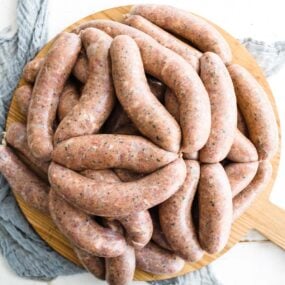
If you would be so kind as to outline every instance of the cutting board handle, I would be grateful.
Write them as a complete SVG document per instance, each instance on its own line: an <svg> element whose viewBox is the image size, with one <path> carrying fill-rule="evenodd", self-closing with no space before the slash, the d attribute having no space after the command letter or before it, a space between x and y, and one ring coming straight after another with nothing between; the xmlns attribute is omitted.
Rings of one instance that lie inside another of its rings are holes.
<svg viewBox="0 0 285 285"><path fill-rule="evenodd" d="M272 203L269 201L264 201L261 203L255 204L250 210L251 217L252 223L253 228L257 230L266 237L280 247L285 250L285 210Z"/></svg>

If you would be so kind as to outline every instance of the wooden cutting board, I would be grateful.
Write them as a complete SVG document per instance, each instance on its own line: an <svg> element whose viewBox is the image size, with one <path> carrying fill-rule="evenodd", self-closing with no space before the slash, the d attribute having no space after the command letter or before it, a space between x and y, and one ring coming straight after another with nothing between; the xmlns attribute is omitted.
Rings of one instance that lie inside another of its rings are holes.
<svg viewBox="0 0 285 285"><path fill-rule="evenodd" d="M272 160L273 172L272 178L265 190L256 200L248 211L234 223L229 241L226 247L221 253L214 255L206 255L198 262L186 264L183 270L177 274L173 275L153 275L137 270L135 276L136 280L153 280L166 279L174 276L181 275L200 268L210 263L223 254L236 244L251 229L256 229L276 244L285 249L285 211L272 204L269 200L269 196L277 173L280 157L280 145L279 151ZM29 222L40 236L55 250L68 259L75 263L80 264L71 248L69 243L56 228L49 216L42 214L35 210L30 208L18 197L16 197L21 209ZM256 78L265 89L274 109L279 129L279 135L281 140L280 129L280 124L274 99L269 86L261 70L254 59L240 43L226 32L217 26L216 27L224 36L230 45L233 52L233 61L242 65L248 69ZM102 11L91 15L78 21L66 29L66 31L71 31L77 26L85 22L95 19L109 19L121 22L123 14L127 14L131 6L123 6ZM12 103L8 114L7 127L14 121L25 122L25 118L20 114L16 101L12 99ZM40 51L37 57L43 57L46 53L52 41L51 41ZM21 85L25 82L21 80L19 84Z"/></svg>

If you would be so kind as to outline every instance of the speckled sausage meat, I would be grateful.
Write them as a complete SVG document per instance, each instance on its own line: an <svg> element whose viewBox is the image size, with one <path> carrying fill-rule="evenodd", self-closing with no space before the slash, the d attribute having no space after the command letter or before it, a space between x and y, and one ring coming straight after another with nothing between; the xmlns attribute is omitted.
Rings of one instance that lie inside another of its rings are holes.
<svg viewBox="0 0 285 285"><path fill-rule="evenodd" d="M247 163L230 163L224 167L229 180L231 187L232 192L232 196L234 197L238 194L245 188L246 188L253 179L255 177L258 167L258 162L251 162Z"/></svg>
<svg viewBox="0 0 285 285"><path fill-rule="evenodd" d="M231 50L228 44L221 34L209 23L203 19L190 13L171 6L163 5L148 4L146 5L134 5L130 13L140 15L162 28L189 40L192 43L200 50L204 52L211 51L219 55L225 63L231 62L232 58Z"/></svg>
<svg viewBox="0 0 285 285"><path fill-rule="evenodd" d="M34 156L40 159L47 161L51 160L51 153L53 149L53 124L56 116L56 112L60 95L67 79L73 67L81 47L81 43L80 39L76 34L70 33L61 33L51 47L39 72L33 90L29 111L27 124L28 144Z"/></svg>
<svg viewBox="0 0 285 285"><path fill-rule="evenodd" d="M103 128L104 128L104 132L109 133L113 133L128 134L130 133L123 133L122 130L128 125L132 124L136 130L136 127L134 126L119 102L117 102L117 103L111 114L105 124ZM147 78L148 83L151 91L160 102L163 102L164 98L165 89L165 85L163 84L159 81L155 79L151 78Z"/></svg>
<svg viewBox="0 0 285 285"><path fill-rule="evenodd" d="M151 238L153 230L152 220L148 211L141 211L133 213L130 215L118 218L118 221L122 224L125 229L127 233L128 241L129 244L136 248L141 248L147 244ZM118 176L111 170L86 170L81 172L81 174L98 182L107 183L112 183L121 182ZM130 178L122 181L125 182L133 181L132 177L128 177Z"/></svg>
<svg viewBox="0 0 285 285"><path fill-rule="evenodd" d="M180 118L179 104L175 95L172 90L171 90L168 88L165 93L165 99L164 97L165 102L165 106L168 111L176 120L179 124Z"/></svg>
<svg viewBox="0 0 285 285"><path fill-rule="evenodd" d="M34 83L41 67L42 66L45 59L43 58L39 58L37 57L26 64L23 70L22 76L24 80L28 82L29 83Z"/></svg>
<svg viewBox="0 0 285 285"><path fill-rule="evenodd" d="M74 250L78 258L85 269L96 277L102 280L105 280L105 262L104 258L98 257L91 254L85 251L78 248L74 247Z"/></svg>
<svg viewBox="0 0 285 285"><path fill-rule="evenodd" d="M55 147L52 157L54 161L66 166L71 169L77 170L92 169L121 168L125 168L136 172L149 173L169 163L177 158L177 154L165 151L142 137L137 136L123 135L99 134L93 135L72 138L62 142Z"/></svg>
<svg viewBox="0 0 285 285"><path fill-rule="evenodd" d="M88 60L85 52L81 51L73 68L72 73L76 79L77 79L82 83L86 83L87 80L89 75L88 66Z"/></svg>
<svg viewBox="0 0 285 285"><path fill-rule="evenodd" d="M146 272L154 274L171 274L179 272L183 267L185 263L184 260L169 251L159 247L155 243L151 242L146 245L143 249L135 251L136 260L136 264L138 268Z"/></svg>
<svg viewBox="0 0 285 285"><path fill-rule="evenodd" d="M17 88L14 94L14 96L20 111L23 116L27 117L30 103L32 95L32 86L28 84L26 85L22 85L21 87Z"/></svg>
<svg viewBox="0 0 285 285"><path fill-rule="evenodd" d="M270 162L268 161L260 161L256 176L254 178L250 184L233 199L233 220L235 220L248 209L259 193L263 191L268 184L270 180L272 173L272 167Z"/></svg>
<svg viewBox="0 0 285 285"><path fill-rule="evenodd" d="M183 183L186 175L185 163L182 159L178 159L173 162L145 177L135 182L121 183L111 183L109 184L97 182L81 175L69 169L53 163L49 166L49 180L54 190L60 195L72 204L88 213L99 216L116 217L120 217L128 215L132 213L148 209L166 200L178 190Z"/></svg>
<svg viewBox="0 0 285 285"><path fill-rule="evenodd" d="M261 86L251 74L243 67L237 64L231 64L228 68L233 81L236 93L238 105L248 127L249 137L257 149L259 160L271 159L275 153L278 147L278 130L274 112L266 93Z"/></svg>
<svg viewBox="0 0 285 285"><path fill-rule="evenodd" d="M66 84L60 97L57 112L59 121L62 121L65 116L73 109L73 107L77 105L79 101L79 92L75 84L71 82L70 82Z"/></svg>
<svg viewBox="0 0 285 285"><path fill-rule="evenodd" d="M148 211L139 211L127 216L118 218L118 219L125 229L127 233L129 242L134 248L139 249L144 247L150 240L152 236L153 228L152 220Z"/></svg>
<svg viewBox="0 0 285 285"><path fill-rule="evenodd" d="M168 242L175 253L186 261L194 262L200 260L203 255L203 251L200 246L191 214L191 210L200 175L200 167L197 161L186 160L185 162L187 171L187 175L183 185L173 196L159 206L159 217L162 230L163 231Z"/></svg>
<svg viewBox="0 0 285 285"><path fill-rule="evenodd" d="M106 281L107 281L109 285L125 285L130 284L133 279L135 271L136 265L136 261L134 248L130 246L127 246L127 248L125 252L121 255L117 257L111 258L107 258L106 261Z"/></svg>
<svg viewBox="0 0 285 285"><path fill-rule="evenodd" d="M152 239L155 244L164 249L166 249L170 251L172 251L172 249L165 236L165 235L162 230L160 224L158 212L158 207L150 209L150 210L153 226L153 230Z"/></svg>
<svg viewBox="0 0 285 285"><path fill-rule="evenodd" d="M200 76L208 92L211 105L211 132L206 144L200 151L199 156L200 161L206 163L215 163L224 159L227 155L233 143L237 126L237 106L235 93L232 81L226 67L218 55L211 52L206 52L200 59Z"/></svg>
<svg viewBox="0 0 285 285"><path fill-rule="evenodd" d="M257 151L255 147L251 141L246 137L237 129L235 135L233 143L229 152L227 156L228 159L235 162L251 162L256 161L258 160L258 156Z"/></svg>
<svg viewBox="0 0 285 285"><path fill-rule="evenodd" d="M115 102L115 99L111 74L111 70L109 54L109 50L112 40L112 38L102 31L92 28L82 31L81 36L82 41L86 50L89 64L89 75L78 104L76 105L60 123L55 133L54 138L55 143L58 143L69 138L79 136L97 133L108 117L112 110Z"/></svg>
<svg viewBox="0 0 285 285"><path fill-rule="evenodd" d="M105 228L96 223L91 216L87 215L78 209L73 207L57 195L55 190L51 189L49 196L49 208L51 216L54 222L59 229L72 244L81 249L86 251L91 254L102 257L113 257L121 255L126 249L126 243L124 237L120 234Z"/></svg>
<svg viewBox="0 0 285 285"><path fill-rule="evenodd" d="M44 173L47 174L49 165L49 163L47 162L42 161L34 157L31 152L28 146L27 139L26 126L21 123L17 122L13 122L9 127L6 134L5 138L9 145L10 145L21 153L33 164Z"/></svg>
<svg viewBox="0 0 285 285"><path fill-rule="evenodd" d="M180 56L176 53L164 47L148 35L136 29L120 23L108 20L94 20L80 26L74 31L77 32L87 27L95 27L104 31L113 37L123 34L130 36L135 40L140 49L145 71L161 81L169 87L175 93L179 103L180 115L180 124L182 131L183 138L182 151L188 153L192 153L202 148L206 142L210 133L211 117L210 104L208 95L202 82L196 71Z"/></svg>
<svg viewBox="0 0 285 285"><path fill-rule="evenodd" d="M41 180L29 169L22 163L12 151L9 147L4 146L0 145L0 170L1 174L5 177L12 189L14 193L20 196L28 205L37 209L43 212L48 213L48 195L49 187L46 183Z"/></svg>
<svg viewBox="0 0 285 285"><path fill-rule="evenodd" d="M198 72L199 68L199 58L202 54L201 52L182 41L177 38L146 19L138 15L127 15L125 19L124 18L124 23L144 32L149 35L157 41L162 45L172 50L183 57L189 64L191 64L194 69Z"/></svg>
<svg viewBox="0 0 285 285"><path fill-rule="evenodd" d="M139 49L135 42L131 37L124 35L120 35L113 40L110 51L112 60L112 73L117 97L129 117L143 135L147 137L156 144L169 151L176 152L180 149L181 135L180 127L171 115L167 111L164 107L151 92L145 76L143 64L141 58Z"/></svg>
<svg viewBox="0 0 285 285"><path fill-rule="evenodd" d="M232 194L230 184L224 168L218 163L214 164L206 164L201 166L201 173L199 182L198 193L199 215L199 240L201 245L204 250L211 254L221 251L225 246L228 240L230 233L232 221L232 213L233 209L232 204Z"/></svg>

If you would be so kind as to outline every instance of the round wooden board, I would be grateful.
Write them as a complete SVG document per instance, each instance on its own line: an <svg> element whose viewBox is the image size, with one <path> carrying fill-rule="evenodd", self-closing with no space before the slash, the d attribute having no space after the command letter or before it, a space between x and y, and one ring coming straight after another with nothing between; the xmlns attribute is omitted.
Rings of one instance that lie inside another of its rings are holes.
<svg viewBox="0 0 285 285"><path fill-rule="evenodd" d="M137 270L135 276L135 280L156 280L165 279L183 274L200 268L210 263L232 247L252 228L257 229L281 247L285 249L285 223L283 222L285 218L285 212L279 208L270 203L268 198L277 173L280 157L280 148L273 160L272 159L273 171L272 179L264 192L256 200L250 209L240 218L234 223L229 241L226 247L221 253L214 255L210 255L206 254L199 262L186 264L183 270L177 274L173 275L153 275ZM37 211L28 207L19 197L16 197L20 207L27 219L41 237L55 250L68 259L77 264L80 264L69 243L56 228L49 216L44 215ZM226 32L220 28L213 24L224 36L230 45L233 53L233 62L238 63L247 68L256 78L265 89L272 104L274 109L279 128L280 135L280 124L274 99L269 86L261 70L254 59L240 43ZM91 15L78 21L64 31L71 31L77 26L88 21L96 19L109 19L121 22L123 14L127 14L131 6L123 6L102 11ZM7 127L14 121L25 122L25 118L20 114L16 101L12 100L7 120ZM39 53L36 57L43 57L46 53L52 41L50 41ZM25 81L21 80L19 84L22 85Z"/></svg>

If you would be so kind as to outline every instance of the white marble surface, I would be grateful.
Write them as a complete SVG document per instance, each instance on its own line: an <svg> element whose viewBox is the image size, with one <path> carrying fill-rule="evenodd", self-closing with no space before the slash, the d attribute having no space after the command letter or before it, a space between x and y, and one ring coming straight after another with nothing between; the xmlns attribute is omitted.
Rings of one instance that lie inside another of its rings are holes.
<svg viewBox="0 0 285 285"><path fill-rule="evenodd" d="M259 40L273 41L285 39L284 0L261 1L255 0L250 1L246 0L235 1L219 0L214 1L208 0L187 1L173 0L157 0L148 2L170 4L192 11L213 21L238 38L253 37ZM217 277L226 285L251 285L255 284L262 285L285 285L285 251L268 241L256 231L252 231L238 244L227 253L212 264ZM49 38L53 37L64 28L79 19L100 10L117 6L144 2L135 0L130 1L122 0L97 1L91 0L71 0L67 1L61 0L49 0ZM12 272L4 259L0 255L0 284L7 285L45 285L49 284L56 285L61 285L65 284L74 285L82 284L87 285L96 284L100 285L105 283L94 279L90 274L80 274L67 277L60 277L48 283L21 279ZM285 114L284 110L285 102L284 90L285 66L277 73L268 79L275 97L279 111L283 134L285 129ZM0 0L0 30L10 24L15 24L15 18L16 0ZM284 181L285 174L284 155L282 155L280 171L271 196L271 200L281 207L285 208ZM133 282L133 284L147 284L143 282Z"/></svg>

